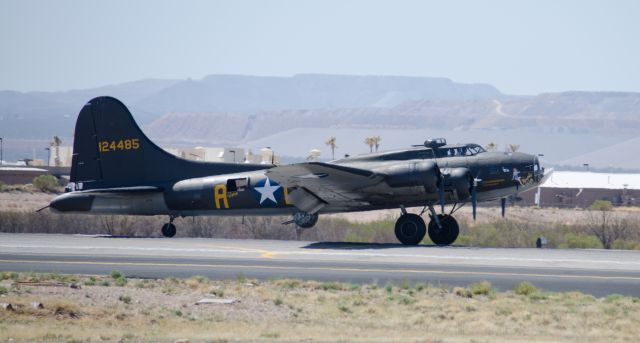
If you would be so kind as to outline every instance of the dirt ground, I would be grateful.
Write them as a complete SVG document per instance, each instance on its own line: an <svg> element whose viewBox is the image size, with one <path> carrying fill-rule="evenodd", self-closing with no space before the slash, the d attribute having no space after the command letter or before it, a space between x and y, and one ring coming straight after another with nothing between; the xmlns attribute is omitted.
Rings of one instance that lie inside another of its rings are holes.
<svg viewBox="0 0 640 343"><path fill-rule="evenodd" d="M240 276L233 280L211 281L201 276L188 279L142 280L124 278L3 273L0 303L11 304L14 310L0 309L0 341L9 342L37 341L91 342L102 341L135 342L143 341L166 342L204 341L209 342L246 341L385 342L635 342L640 333L640 299L613 295L606 298L597 298L579 293L546 293L527 285L515 291L496 293L487 282L454 289L443 286L402 284L385 286L327 283L293 280L273 280L265 282L247 280ZM231 304L195 305L202 298L232 300ZM33 302L42 304L42 308L33 307ZM37 285L19 282L38 281ZM81 288L70 288L71 283Z"/></svg>
<svg viewBox="0 0 640 343"><path fill-rule="evenodd" d="M0 192L0 211L35 211L43 207L47 206L55 194L36 191L30 189L25 191L6 191ZM12 186L4 186L7 187L14 187Z"/></svg>

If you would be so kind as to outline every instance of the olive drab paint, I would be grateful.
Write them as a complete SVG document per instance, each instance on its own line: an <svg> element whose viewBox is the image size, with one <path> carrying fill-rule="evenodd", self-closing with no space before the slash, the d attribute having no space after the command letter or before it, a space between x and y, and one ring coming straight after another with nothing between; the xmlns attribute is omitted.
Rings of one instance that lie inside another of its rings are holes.
<svg viewBox="0 0 640 343"><path fill-rule="evenodd" d="M141 130L124 104L112 97L96 97L83 106L76 121L70 182L66 193L54 198L49 205L52 210L67 213L150 215L168 215L170 224L177 217L211 215L291 215L298 228L310 228L318 221L318 214L400 208L403 213L396 224L396 235L403 244L418 244L425 235L426 226L421 216L405 213L404 208L418 206L430 211L429 235L436 244L449 245L457 238L458 228L453 215L444 213L444 206L471 203L475 211L476 202L502 199L537 186L547 177L536 156L522 153L487 152L477 144L447 144L445 139L433 139L412 148L371 153L327 162L313 162L279 165L240 163L217 163L186 160L170 154L152 142ZM441 208L441 214L436 213L435 206Z"/></svg>

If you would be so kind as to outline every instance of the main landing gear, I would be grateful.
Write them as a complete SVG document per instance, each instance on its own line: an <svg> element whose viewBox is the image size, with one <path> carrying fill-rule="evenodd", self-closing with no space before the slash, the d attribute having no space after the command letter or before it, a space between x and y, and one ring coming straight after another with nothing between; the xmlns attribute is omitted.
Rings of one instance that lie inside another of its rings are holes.
<svg viewBox="0 0 640 343"><path fill-rule="evenodd" d="M317 222L319 217L317 213L311 213L305 212L299 211L301 212L296 212L293 216L293 221L297 226L301 228L306 229L313 227Z"/></svg>
<svg viewBox="0 0 640 343"><path fill-rule="evenodd" d="M162 227L162 235L165 237L169 238L174 237L177 231L175 226L173 223L174 218L175 220L175 216L170 216L169 222L164 224Z"/></svg>
<svg viewBox="0 0 640 343"><path fill-rule="evenodd" d="M292 219L281 224L286 225L295 223L299 229L308 229L314 226L317 222L319 217L318 213L312 213L301 211L297 211L299 212L294 213Z"/></svg>
<svg viewBox="0 0 640 343"><path fill-rule="evenodd" d="M408 213L401 206L402 214L395 224L395 232L396 236L401 243L405 245L417 245L422 241L427 232L431 240L438 246L444 246L452 244L457 238L459 234L459 226L457 222L451 214L437 214L432 206L428 206L431 219L428 226L428 232L424 221L421 216L424 211L420 215Z"/></svg>

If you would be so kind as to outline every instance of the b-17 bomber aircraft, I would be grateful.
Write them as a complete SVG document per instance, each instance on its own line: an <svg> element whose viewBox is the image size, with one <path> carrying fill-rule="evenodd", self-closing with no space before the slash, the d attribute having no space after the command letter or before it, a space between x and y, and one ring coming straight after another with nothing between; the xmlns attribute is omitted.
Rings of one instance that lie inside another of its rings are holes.
<svg viewBox="0 0 640 343"><path fill-rule="evenodd" d="M399 208L401 214L395 225L395 233L399 241L406 245L418 245L427 233L435 245L450 245L457 239L459 227L452 214L465 203L471 203L475 220L477 202L501 199L503 216L506 198L540 184L546 176L536 156L523 153L488 152L477 144L448 145L444 139L428 139L424 144L406 149L366 154L327 162L314 162L279 165L201 162L182 159L164 151L145 136L124 104L112 97L96 97L83 106L76 123L70 181L66 193L55 197L50 204L52 211L68 213L143 215L167 215L170 221L162 226L162 234L169 238L177 234L173 220L177 217L215 215L245 216L250 215L292 215L290 222L302 228L310 228L316 224L319 214ZM423 207L419 215L406 212L405 207ZM428 227L421 216L427 211L430 218ZM445 212L445 205L453 205L449 213Z"/></svg>

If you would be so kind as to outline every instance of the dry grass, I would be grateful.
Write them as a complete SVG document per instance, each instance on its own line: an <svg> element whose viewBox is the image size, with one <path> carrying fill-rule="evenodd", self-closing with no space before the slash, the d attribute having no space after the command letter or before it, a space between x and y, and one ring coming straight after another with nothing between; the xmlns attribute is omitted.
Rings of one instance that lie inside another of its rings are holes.
<svg viewBox="0 0 640 343"><path fill-rule="evenodd" d="M640 299L615 295L601 299L579 293L543 293L535 289L520 295L513 292L497 292L486 282L455 289L425 285L358 285L295 280L290 279L259 282L240 277L235 280L213 281L203 278L155 280L130 280L123 286L85 286L81 289L40 286L14 286L15 275L6 274L5 280L1 282L9 291L0 301L19 305L15 311L0 310L0 341L154 341L171 342L181 339L196 341L346 341L373 342L377 341L462 342L528 342L532 341L595 342L633 342L640 334ZM239 303L228 305L194 305L200 298L217 296L240 299ZM100 284L102 280L114 280L110 276L100 277L77 277L79 284ZM64 277L19 274L17 280L31 279L59 281ZM44 309L31 308L30 302L43 302Z"/></svg>
<svg viewBox="0 0 640 343"><path fill-rule="evenodd" d="M0 211L34 211L48 205L55 195L50 193L44 193L37 190L31 185L5 185L2 192L0 192Z"/></svg>

